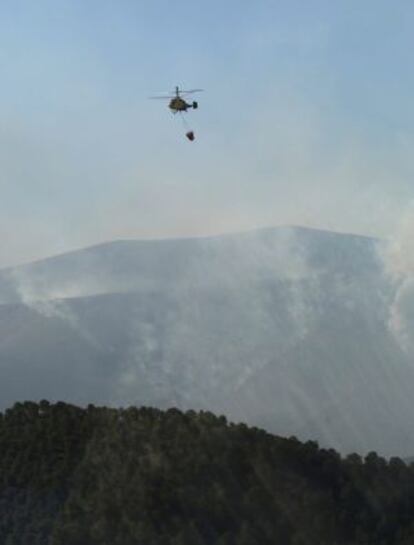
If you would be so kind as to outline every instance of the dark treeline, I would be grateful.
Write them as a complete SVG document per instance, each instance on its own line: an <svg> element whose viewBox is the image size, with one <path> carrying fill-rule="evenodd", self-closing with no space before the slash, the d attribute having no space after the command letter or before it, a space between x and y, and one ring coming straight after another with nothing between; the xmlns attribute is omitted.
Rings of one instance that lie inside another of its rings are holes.
<svg viewBox="0 0 414 545"><path fill-rule="evenodd" d="M414 466L408 466L397 458L387 461L372 453L364 458L354 454L343 459L333 450L320 449L316 443L276 437L256 428L230 424L208 412L181 412L175 409L164 411L146 408L113 409L90 406L85 409L62 403L19 403L0 416L0 544L5 545L283 545L412 545L414 541Z"/></svg>

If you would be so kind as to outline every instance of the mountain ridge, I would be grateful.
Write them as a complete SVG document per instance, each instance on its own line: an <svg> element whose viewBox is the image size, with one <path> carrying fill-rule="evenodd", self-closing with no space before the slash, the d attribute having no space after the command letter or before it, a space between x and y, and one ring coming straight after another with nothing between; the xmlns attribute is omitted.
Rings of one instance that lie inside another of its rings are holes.
<svg viewBox="0 0 414 545"><path fill-rule="evenodd" d="M166 237L142 238L127 238L111 239L102 242L90 244L69 250L23 262L16 265L7 265L0 267L0 274L13 270L56 260L65 256L69 256L102 249L106 247L111 247L127 245L161 244L167 244L177 242L194 242L213 241L219 239L227 239L252 235L262 233L279 231L306 232L322 235L331 236L329 235L373 241L381 241L378 237L356 233L333 231L326 229L286 224L288 225L261 227L256 228L210 235Z"/></svg>

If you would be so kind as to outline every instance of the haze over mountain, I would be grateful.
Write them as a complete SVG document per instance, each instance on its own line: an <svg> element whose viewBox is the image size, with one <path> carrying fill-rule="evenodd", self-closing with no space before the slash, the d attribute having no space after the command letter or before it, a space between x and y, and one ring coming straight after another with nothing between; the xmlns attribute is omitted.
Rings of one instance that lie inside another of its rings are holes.
<svg viewBox="0 0 414 545"><path fill-rule="evenodd" d="M121 241L104 244L0 272L0 400L3 408L18 400L60 399L77 403L147 404L160 407L203 408L225 413L229 418L262 426L275 433L314 439L345 452L377 450L383 455L410 456L414 450L414 423L411 398L414 385L414 368L410 346L399 333L404 332L397 307L400 285L387 274L380 242L371 238L292 227L259 230L247 233L208 238L149 241Z"/></svg>

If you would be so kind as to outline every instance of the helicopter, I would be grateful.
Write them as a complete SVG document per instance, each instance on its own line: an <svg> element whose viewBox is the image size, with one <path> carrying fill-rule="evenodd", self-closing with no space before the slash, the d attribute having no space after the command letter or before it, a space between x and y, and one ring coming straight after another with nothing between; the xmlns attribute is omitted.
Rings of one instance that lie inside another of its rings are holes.
<svg viewBox="0 0 414 545"><path fill-rule="evenodd" d="M194 101L191 103L186 102L182 96L185 95L203 91L203 89L180 90L177 85L173 94L164 96L154 96L149 98L156 99L171 99L168 106L173 114L184 112L191 108L196 110L198 107L198 102Z"/></svg>
<svg viewBox="0 0 414 545"><path fill-rule="evenodd" d="M203 89L180 90L178 86L176 86L174 91L170 94L165 96L153 96L148 98L157 99L167 99L170 101L168 106L170 110L173 114L179 113L184 125L188 131L184 134L190 141L194 141L195 137L193 130L189 130L185 119L182 114L187 111L191 108L196 110L198 107L198 102L194 101L191 103L186 102L182 95L185 95L203 91Z"/></svg>

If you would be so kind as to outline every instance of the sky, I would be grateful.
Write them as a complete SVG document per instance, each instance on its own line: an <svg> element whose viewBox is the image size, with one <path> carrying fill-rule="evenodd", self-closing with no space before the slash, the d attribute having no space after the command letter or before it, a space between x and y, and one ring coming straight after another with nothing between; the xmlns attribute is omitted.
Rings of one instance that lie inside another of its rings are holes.
<svg viewBox="0 0 414 545"><path fill-rule="evenodd" d="M414 125L412 52L414 48L414 5L409 1L366 1L224 0L36 0L0 0L0 268L115 239L201 236L253 229L264 226L298 225L388 238L414 211ZM147 100L150 95L171 91L176 86L206 89L198 95L199 109L188 113L185 119L197 138L189 143L182 120L168 111L167 102Z"/></svg>

